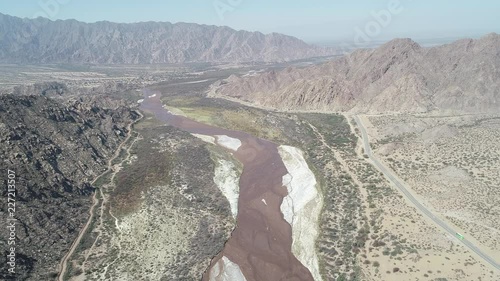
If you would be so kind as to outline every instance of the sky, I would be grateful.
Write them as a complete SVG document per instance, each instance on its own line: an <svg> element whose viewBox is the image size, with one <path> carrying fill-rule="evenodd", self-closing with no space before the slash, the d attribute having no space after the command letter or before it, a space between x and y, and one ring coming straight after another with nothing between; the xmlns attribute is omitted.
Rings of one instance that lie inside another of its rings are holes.
<svg viewBox="0 0 500 281"><path fill-rule="evenodd" d="M500 33L500 1L496 0L323 0L144 0L23 0L1 0L0 5L0 12L14 16L31 18L41 16L54 20L59 19L74 19L86 22L93 22L105 20L115 22L164 21L174 22L190 22L231 27L239 30L260 31L265 33L276 32L292 35L311 43L319 42L338 41L388 40L397 37L410 37L416 39L475 37L492 32Z"/></svg>

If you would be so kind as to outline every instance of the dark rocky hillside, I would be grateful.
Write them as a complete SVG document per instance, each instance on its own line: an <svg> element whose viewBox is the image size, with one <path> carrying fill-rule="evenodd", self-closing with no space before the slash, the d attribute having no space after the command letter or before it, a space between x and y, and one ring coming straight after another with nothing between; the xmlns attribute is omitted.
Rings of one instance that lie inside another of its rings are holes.
<svg viewBox="0 0 500 281"><path fill-rule="evenodd" d="M63 104L43 96L19 96L5 95L0 97L0 168L3 187L7 186L7 169L15 171L17 191L15 217L17 221L16 234L17 274L15 279L5 275L6 257L7 253L3 252L0 259L1 267L0 280L50 280L55 277L57 265L88 218L88 211L92 202L91 195L94 189L89 183L106 169L107 161L127 134L127 125L140 116L125 106L111 106L114 102L102 100L80 99ZM3 226L0 231L0 244L3 250L8 248L4 237L8 237L7 229ZM0 217L7 218L7 204L0 204ZM2 199L7 199L7 188L2 188Z"/></svg>

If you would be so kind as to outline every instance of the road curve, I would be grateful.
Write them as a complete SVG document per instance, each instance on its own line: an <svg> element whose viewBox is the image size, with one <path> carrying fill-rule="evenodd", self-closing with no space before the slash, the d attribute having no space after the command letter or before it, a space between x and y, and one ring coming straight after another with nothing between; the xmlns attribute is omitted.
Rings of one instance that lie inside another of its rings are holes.
<svg viewBox="0 0 500 281"><path fill-rule="evenodd" d="M353 116L361 132L364 145L365 152L372 161L375 167L387 177L404 195L407 199L411 201L414 206L426 216L429 218L446 232L456 237L457 232L453 228L437 217L417 200L408 190L402 182L398 180L391 170L387 169L374 155L371 149L367 132L361 120L358 116ZM458 240L470 250L477 254L478 256L498 270L500 270L500 265L492 258L482 251L472 243L465 238L462 240Z"/></svg>

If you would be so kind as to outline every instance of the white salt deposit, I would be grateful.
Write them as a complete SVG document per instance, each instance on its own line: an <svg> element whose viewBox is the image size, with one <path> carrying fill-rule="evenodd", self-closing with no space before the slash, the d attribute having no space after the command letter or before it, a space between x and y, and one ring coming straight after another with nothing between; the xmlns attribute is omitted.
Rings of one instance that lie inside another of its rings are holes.
<svg viewBox="0 0 500 281"><path fill-rule="evenodd" d="M217 143L222 146L231 150L235 151L239 150L238 149L242 144L240 140L238 139L229 137L225 135L218 135L216 136L217 140Z"/></svg>
<svg viewBox="0 0 500 281"><path fill-rule="evenodd" d="M227 258L224 255L213 267L210 272L210 281L247 281L240 269L238 265L232 262Z"/></svg>
<svg viewBox="0 0 500 281"><path fill-rule="evenodd" d="M239 186L239 176L236 168L234 164L230 161L219 159L216 164L214 177L214 181L217 186L228 200L230 205L232 216L236 218L238 210Z"/></svg>
<svg viewBox="0 0 500 281"><path fill-rule="evenodd" d="M194 136L208 143L214 144L215 146L215 138L211 136L207 135L195 134L191 134Z"/></svg>
<svg viewBox="0 0 500 281"><path fill-rule="evenodd" d="M316 252L315 241L318 235L318 221L320 212L322 205L322 198L317 189L317 183L314 174L309 168L301 150L297 148L288 146L281 146L277 149L288 171L287 175L283 176L283 184L288 188L288 194L284 199L280 207L285 219L292 227L292 239L293 237L292 251L299 261L309 269L315 281L322 281L319 271L318 261Z"/></svg>
<svg viewBox="0 0 500 281"><path fill-rule="evenodd" d="M302 151L297 148L288 146L279 146L279 152L286 167L289 173L283 177L283 184L288 188L288 195L285 199L287 201L286 208L282 205L281 209L287 221L292 225L294 219L295 213L303 209L305 205L317 196L316 181L315 176L309 168L302 154ZM293 209L289 207L293 205Z"/></svg>

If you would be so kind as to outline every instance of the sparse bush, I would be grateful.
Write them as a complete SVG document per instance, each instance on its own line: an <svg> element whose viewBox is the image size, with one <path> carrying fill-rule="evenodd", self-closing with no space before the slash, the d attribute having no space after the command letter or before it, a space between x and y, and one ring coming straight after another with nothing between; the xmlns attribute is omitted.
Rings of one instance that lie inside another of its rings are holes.
<svg viewBox="0 0 500 281"><path fill-rule="evenodd" d="M376 247L385 246L386 244L385 242L378 240L376 240L373 242L373 246Z"/></svg>

